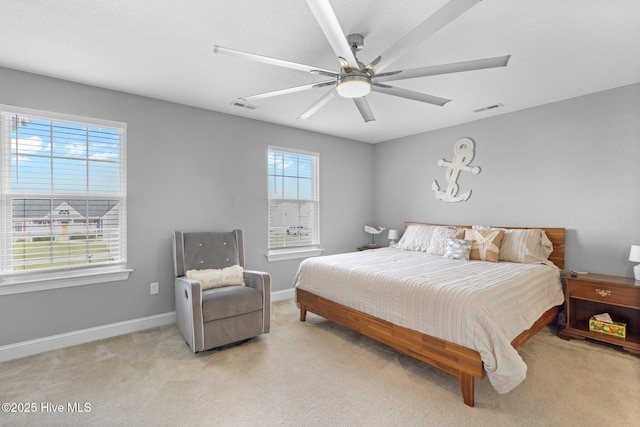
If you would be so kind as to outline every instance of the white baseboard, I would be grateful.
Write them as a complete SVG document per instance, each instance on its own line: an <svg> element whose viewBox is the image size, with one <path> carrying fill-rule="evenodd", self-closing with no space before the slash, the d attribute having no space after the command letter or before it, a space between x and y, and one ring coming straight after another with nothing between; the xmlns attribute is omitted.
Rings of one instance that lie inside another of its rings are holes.
<svg viewBox="0 0 640 427"><path fill-rule="evenodd" d="M108 338L152 328L176 323L176 312L169 312L163 314L100 326L21 342L0 346L0 362L16 359L71 346ZM295 297L295 290L293 288L280 291L272 292L272 302L283 301Z"/></svg>
<svg viewBox="0 0 640 427"><path fill-rule="evenodd" d="M7 345L0 347L0 362L16 359L44 352L112 337L156 327L168 325L176 323L176 312L169 312L162 314L85 329Z"/></svg>
<svg viewBox="0 0 640 427"><path fill-rule="evenodd" d="M290 288L292 289L288 289L280 291L272 292L271 295L271 300L272 302L276 302L294 298L295 294L295 288Z"/></svg>

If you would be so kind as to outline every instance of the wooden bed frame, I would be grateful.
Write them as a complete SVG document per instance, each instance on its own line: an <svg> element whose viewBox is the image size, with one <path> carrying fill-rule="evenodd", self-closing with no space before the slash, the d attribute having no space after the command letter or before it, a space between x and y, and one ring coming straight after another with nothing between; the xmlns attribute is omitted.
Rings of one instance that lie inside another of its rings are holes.
<svg viewBox="0 0 640 427"><path fill-rule="evenodd" d="M300 321L305 322L307 312L311 312L355 331L457 377L460 383L464 404L474 407L474 378L483 379L486 375L480 354L474 350L406 328L402 327L341 305L296 287L296 295L300 310ZM508 227L512 228L539 228L544 230L555 248L549 258L559 269L564 269L564 252L565 228L521 227ZM539 318L530 328L516 337L511 344L517 350L540 330L556 318L559 307L552 307ZM421 223L405 223L405 227L412 224ZM471 228L458 225L457 227Z"/></svg>

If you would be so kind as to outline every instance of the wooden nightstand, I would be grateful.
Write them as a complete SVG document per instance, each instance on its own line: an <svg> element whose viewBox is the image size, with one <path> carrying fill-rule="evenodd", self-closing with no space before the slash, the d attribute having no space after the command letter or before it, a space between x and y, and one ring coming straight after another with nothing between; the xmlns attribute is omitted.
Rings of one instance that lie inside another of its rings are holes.
<svg viewBox="0 0 640 427"><path fill-rule="evenodd" d="M559 336L564 339L577 338L582 339L587 338L621 346L626 350L636 354L640 354L640 281L628 278L587 273L589 274L579 274L574 278L567 274L563 274L562 277L566 284L565 298L566 312L566 327L560 331ZM589 317L601 313L609 313L614 321L626 323L626 339L595 332L589 331Z"/></svg>

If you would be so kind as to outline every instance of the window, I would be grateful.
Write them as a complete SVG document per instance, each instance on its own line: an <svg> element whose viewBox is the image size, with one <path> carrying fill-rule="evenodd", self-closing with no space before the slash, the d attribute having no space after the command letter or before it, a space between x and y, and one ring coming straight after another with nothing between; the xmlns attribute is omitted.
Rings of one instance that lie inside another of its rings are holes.
<svg viewBox="0 0 640 427"><path fill-rule="evenodd" d="M268 190L269 212L269 239L268 243L269 253L268 257L270 261L321 254L319 238L319 154L276 147L268 147Z"/></svg>
<svg viewBox="0 0 640 427"><path fill-rule="evenodd" d="M44 273L121 265L126 262L126 169L125 156L126 128L125 124L5 106L0 106L0 278L35 275Z"/></svg>

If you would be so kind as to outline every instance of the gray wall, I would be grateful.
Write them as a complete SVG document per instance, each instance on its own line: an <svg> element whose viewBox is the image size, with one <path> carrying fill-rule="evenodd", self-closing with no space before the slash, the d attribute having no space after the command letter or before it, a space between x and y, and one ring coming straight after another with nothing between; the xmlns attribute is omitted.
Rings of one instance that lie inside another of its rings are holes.
<svg viewBox="0 0 640 427"><path fill-rule="evenodd" d="M3 345L174 311L173 274L170 234L174 230L230 230L238 226L245 231L246 265L249 269L268 271L272 276L274 291L290 289L299 260L266 262L267 240L266 151L269 144L303 149L320 153L321 242L326 254L351 251L367 240L361 226L373 220L373 145L231 116L156 100L0 68L0 103L124 122L128 124L128 266L135 270L126 281L4 296L0 297L0 346ZM149 290L150 282L159 282L160 294L152 296Z"/></svg>
<svg viewBox="0 0 640 427"><path fill-rule="evenodd" d="M269 144L299 148L321 153L321 240L327 254L350 251L368 239L361 229L364 223L400 228L405 220L468 224L561 226L567 228L567 268L632 277L632 263L627 261L630 244L640 244L640 85L630 86L384 143L371 145L145 98L0 68L0 103L128 122L128 238L129 266L135 270L127 281L27 293L0 297L0 346L92 327L174 311L170 234L173 229L191 230L244 228L246 237L247 267L271 272L275 291L290 289L299 260L268 263L265 258L267 237L266 174L266 149ZM444 170L435 164L439 158L451 159L453 144L465 135L476 140L476 156L472 164L482 167L480 175L460 174L461 191L472 189L470 201L453 204L436 201L430 186L434 179L445 187ZM149 282L160 282L160 294L149 295Z"/></svg>
<svg viewBox="0 0 640 427"><path fill-rule="evenodd" d="M375 151L375 219L377 224L401 230L404 220L451 224L566 227L567 231L566 248L566 269L633 277L633 264L627 260L631 244L640 244L640 83L422 134L377 144ZM442 188L446 188L445 169L436 165L439 158L451 160L455 142L462 137L469 137L475 140L476 154L472 164L481 167L481 174L461 173L458 181L461 193L471 189L471 197L467 202L447 203L436 200L430 185L436 179Z"/></svg>

